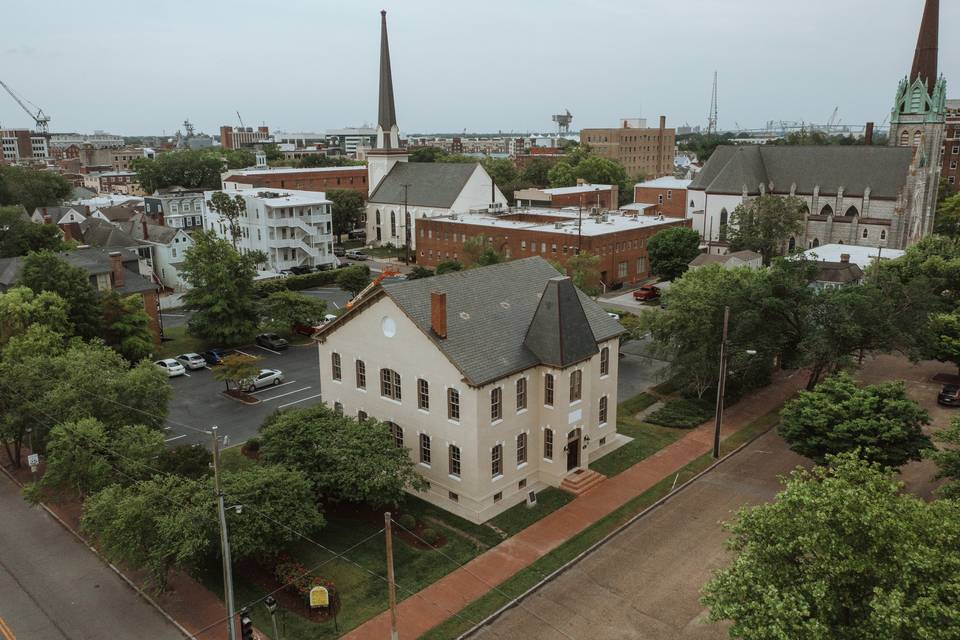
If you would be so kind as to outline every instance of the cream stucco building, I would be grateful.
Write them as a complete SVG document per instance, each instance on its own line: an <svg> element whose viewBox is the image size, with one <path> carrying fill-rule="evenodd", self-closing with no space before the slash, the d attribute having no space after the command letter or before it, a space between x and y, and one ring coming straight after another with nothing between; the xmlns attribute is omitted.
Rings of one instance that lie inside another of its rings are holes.
<svg viewBox="0 0 960 640"><path fill-rule="evenodd" d="M619 324L540 256L431 278L384 284L317 335L323 401L348 415L388 422L397 446L406 447L430 488L421 498L479 524L526 499L528 492L561 484L596 459L630 440L616 433Z"/></svg>

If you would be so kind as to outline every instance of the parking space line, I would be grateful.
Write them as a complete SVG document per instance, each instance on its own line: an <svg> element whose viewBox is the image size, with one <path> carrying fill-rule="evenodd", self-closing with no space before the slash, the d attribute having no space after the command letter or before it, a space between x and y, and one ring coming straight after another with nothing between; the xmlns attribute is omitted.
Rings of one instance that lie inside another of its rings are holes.
<svg viewBox="0 0 960 640"><path fill-rule="evenodd" d="M234 349L235 352L248 357L252 358L257 357L245 352L240 350L241 349Z"/></svg>
<svg viewBox="0 0 960 640"><path fill-rule="evenodd" d="M274 400L306 390L312 388L308 386L303 388L288 392L275 396L268 398L263 398L261 401L266 402Z"/></svg>
<svg viewBox="0 0 960 640"><path fill-rule="evenodd" d="M256 347L277 355L281 355L281 353L277 351L264 347L260 345L255 345Z"/></svg>
<svg viewBox="0 0 960 640"><path fill-rule="evenodd" d="M279 406L280 409L311 399L320 397L323 394L318 394L304 398L285 404Z"/></svg>
<svg viewBox="0 0 960 640"><path fill-rule="evenodd" d="M268 391L276 389L285 386L296 383L296 380L292 380L278 385L272 385L268 387L262 388L264 389L259 389L249 393L253 394L258 393L262 391Z"/></svg>
<svg viewBox="0 0 960 640"><path fill-rule="evenodd" d="M169 442L183 438L187 436L187 434L183 434L177 436L166 439L165 438L165 442Z"/></svg>

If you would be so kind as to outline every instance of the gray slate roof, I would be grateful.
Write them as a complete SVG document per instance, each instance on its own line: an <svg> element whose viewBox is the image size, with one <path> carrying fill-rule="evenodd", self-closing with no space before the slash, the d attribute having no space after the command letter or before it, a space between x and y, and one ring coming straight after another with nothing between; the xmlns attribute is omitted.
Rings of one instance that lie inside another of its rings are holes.
<svg viewBox="0 0 960 640"><path fill-rule="evenodd" d="M138 273L139 256L135 252L125 249L102 249L94 247L88 247L57 253L68 263L84 270L92 276L112 272L112 262L109 254L114 251L119 251L122 255L122 261L124 268L124 285L113 289L122 295L157 290L158 286ZM23 266L24 257L0 258L0 289L7 289L19 280Z"/></svg>
<svg viewBox="0 0 960 640"><path fill-rule="evenodd" d="M870 188L872 198L896 199L905 184L914 154L913 148L880 146L719 146L689 187L692 190L704 190L709 194L741 194L745 186L749 195L759 195L759 184L767 185L768 192L787 195L795 182L797 194L812 194L814 187L819 185L821 195L835 195L842 186L846 196L863 197L866 187Z"/></svg>
<svg viewBox="0 0 960 640"><path fill-rule="evenodd" d="M588 358L598 352L595 339L579 298L578 292L569 277L557 276L548 281L533 318L529 325L523 344L545 365L563 368Z"/></svg>
<svg viewBox="0 0 960 640"><path fill-rule="evenodd" d="M737 258L745 262L758 259L762 257L760 254L749 250L742 250L724 255L707 254L701 253L688 264L691 266L700 266L712 264L724 264L732 258Z"/></svg>
<svg viewBox="0 0 960 640"><path fill-rule="evenodd" d="M596 343L618 336L624 331L622 326L586 295L572 287L560 286L557 271L545 260L537 256L496 265L421 279L384 284L383 290L423 331L464 375L469 384L479 386L542 363L560 366L556 363L545 362L529 347L535 342L527 336L531 330L547 332L543 339L537 339L535 348L544 356L553 359L554 354L561 353L560 360L568 365L597 353ZM435 291L447 294L447 339L437 338L431 330L431 293ZM553 324L541 316L535 320L545 288L550 296L557 295L564 319ZM571 336L556 335L557 327L565 328ZM581 309L577 313L577 300Z"/></svg>
<svg viewBox="0 0 960 640"><path fill-rule="evenodd" d="M423 163L397 162L368 198L370 203L403 204L404 200L403 184L408 184L407 202L411 206L450 208L461 192L478 165L471 163Z"/></svg>
<svg viewBox="0 0 960 640"><path fill-rule="evenodd" d="M91 217L80 224L83 243L94 247L115 249L136 247L139 243L132 237L113 224L100 219Z"/></svg>
<svg viewBox="0 0 960 640"><path fill-rule="evenodd" d="M849 262L819 261L815 263L818 270L816 278L817 282L827 282L844 284L858 282L863 278L864 273L861 267L855 263Z"/></svg>
<svg viewBox="0 0 960 640"><path fill-rule="evenodd" d="M163 225L159 225L149 222L146 223L146 238L144 234L144 218L143 214L137 214L132 220L118 223L121 229L122 229L133 238L139 241L143 241L160 244L169 244L177 234L180 229Z"/></svg>

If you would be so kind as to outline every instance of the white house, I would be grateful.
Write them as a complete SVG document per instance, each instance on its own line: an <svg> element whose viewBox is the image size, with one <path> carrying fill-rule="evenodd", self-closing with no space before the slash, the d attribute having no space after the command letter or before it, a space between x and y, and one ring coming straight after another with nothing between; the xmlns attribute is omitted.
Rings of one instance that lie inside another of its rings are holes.
<svg viewBox="0 0 960 640"><path fill-rule="evenodd" d="M269 268L277 272L297 266L314 267L338 263L333 251L331 204L323 192L261 189L235 189L226 193L231 197L242 197L246 207L238 219L236 245L242 251L261 251L266 254ZM234 240L228 221L208 206L215 191L207 191L204 195L204 225L222 238Z"/></svg>
<svg viewBox="0 0 960 640"><path fill-rule="evenodd" d="M332 407L359 419L374 418L388 423L396 446L406 446L430 488L419 497L479 524L527 498L528 491L559 485L576 492L603 477L588 469L588 464L630 440L616 432L619 323L539 256L496 265L421 279L384 284L317 333L322 399Z"/></svg>

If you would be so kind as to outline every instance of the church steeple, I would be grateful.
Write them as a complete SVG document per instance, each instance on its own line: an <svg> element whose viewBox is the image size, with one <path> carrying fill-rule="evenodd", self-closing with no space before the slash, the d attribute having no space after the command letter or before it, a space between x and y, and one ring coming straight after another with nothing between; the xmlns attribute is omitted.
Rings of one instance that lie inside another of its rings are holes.
<svg viewBox="0 0 960 640"><path fill-rule="evenodd" d="M926 85L928 93L932 94L937 80L938 37L939 17L939 0L926 0L915 53L909 79L911 84L920 77Z"/></svg>
<svg viewBox="0 0 960 640"><path fill-rule="evenodd" d="M386 10L381 10L381 37L380 60L379 95L378 127L385 131L389 131L396 123L396 118L389 50L386 20Z"/></svg>
<svg viewBox="0 0 960 640"><path fill-rule="evenodd" d="M378 119L375 145L367 153L368 183L368 195L372 194L376 188L397 162L407 162L408 156L405 149L401 148L396 115L386 20L386 11L381 11L380 67L379 78Z"/></svg>

